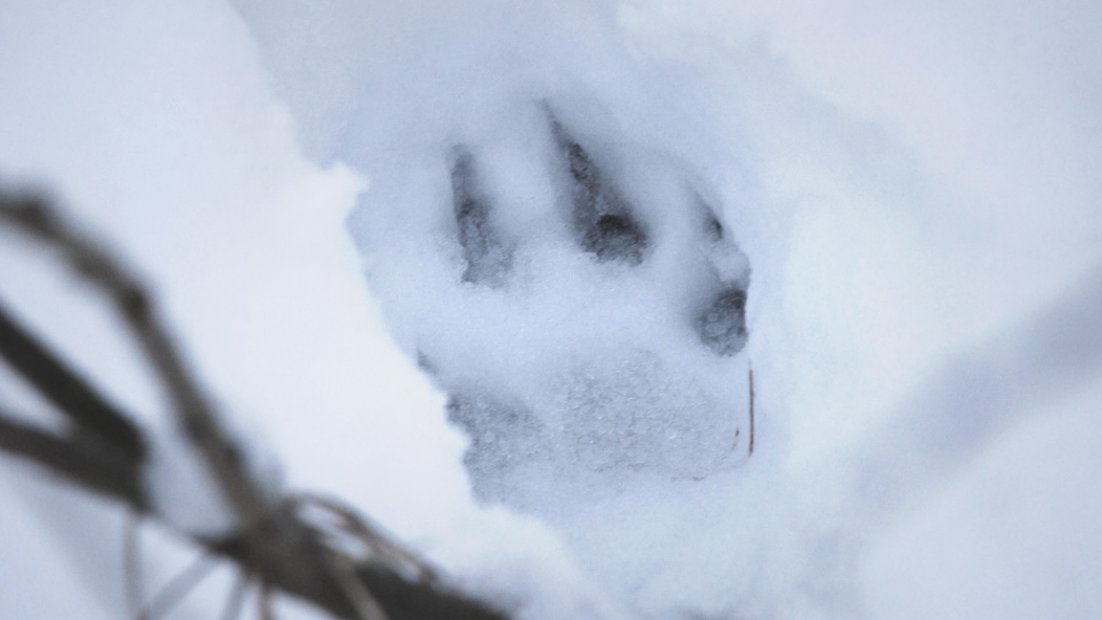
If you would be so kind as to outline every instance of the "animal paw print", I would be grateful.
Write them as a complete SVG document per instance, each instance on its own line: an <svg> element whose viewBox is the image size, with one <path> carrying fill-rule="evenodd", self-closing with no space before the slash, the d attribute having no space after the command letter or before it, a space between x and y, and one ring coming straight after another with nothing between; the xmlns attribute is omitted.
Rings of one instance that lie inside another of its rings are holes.
<svg viewBox="0 0 1102 620"><path fill-rule="evenodd" d="M424 271L436 273L418 284L420 268L406 266L400 287L375 286L385 307L424 367L450 396L447 415L471 438L465 458L477 494L525 508L546 504L554 489L614 488L639 475L699 479L746 458L748 425L746 305L750 266L718 212L672 157L619 147L596 130L577 131L546 104L531 116L530 137L506 147L460 142L443 149L441 183L421 207L438 211L421 253L442 257Z"/></svg>

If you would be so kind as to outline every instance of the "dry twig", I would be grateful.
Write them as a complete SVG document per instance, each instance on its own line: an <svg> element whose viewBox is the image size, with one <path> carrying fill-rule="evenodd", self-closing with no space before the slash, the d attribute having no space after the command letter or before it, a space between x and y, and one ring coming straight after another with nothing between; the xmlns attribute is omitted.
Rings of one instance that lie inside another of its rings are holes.
<svg viewBox="0 0 1102 620"><path fill-rule="evenodd" d="M339 505L314 499L308 501L339 517L346 529L378 552L367 558L354 558L326 541L323 533L303 520L296 512L304 500L287 499L258 483L243 461L242 452L219 423L219 415L190 372L148 294L135 275L94 240L69 225L41 199L33 196L8 196L0 193L0 222L60 254L70 268L103 294L124 320L165 393L178 422L211 472L211 477L239 521L235 534L218 540L191 537L202 547L233 561L259 580L262 612L266 612L270 589L276 588L311 601L339 617L399 620L456 619L501 619L505 616L483 604L445 589L426 569L409 576L409 566L424 567L409 555ZM86 488L123 502L141 514L150 514L150 507L140 483L146 448L140 429L38 340L7 316L0 305L0 352L12 367L65 414L74 427L69 437L60 437L18 422L7 411L0 411L0 449L23 456Z"/></svg>

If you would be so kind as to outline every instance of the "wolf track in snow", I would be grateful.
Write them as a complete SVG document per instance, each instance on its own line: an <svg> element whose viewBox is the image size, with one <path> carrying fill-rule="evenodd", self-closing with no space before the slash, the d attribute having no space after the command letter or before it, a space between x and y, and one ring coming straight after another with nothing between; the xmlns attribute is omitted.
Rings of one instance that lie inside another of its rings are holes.
<svg viewBox="0 0 1102 620"><path fill-rule="evenodd" d="M398 306L412 328L418 361L449 395L448 416L471 440L464 458L478 496L523 507L537 507L559 487L574 492L616 487L635 475L699 479L745 458L747 423L746 301L750 280L749 264L719 212L671 158L616 148L616 139L576 130L545 104L529 126L538 136L523 142L530 150L518 165L515 154L507 165L525 167L529 178L518 193L492 145L457 142L442 149L436 181L434 242L425 244L442 256L445 275L429 286L435 294L415 302L380 295L392 314ZM538 193L542 197L522 206L516 197Z"/></svg>

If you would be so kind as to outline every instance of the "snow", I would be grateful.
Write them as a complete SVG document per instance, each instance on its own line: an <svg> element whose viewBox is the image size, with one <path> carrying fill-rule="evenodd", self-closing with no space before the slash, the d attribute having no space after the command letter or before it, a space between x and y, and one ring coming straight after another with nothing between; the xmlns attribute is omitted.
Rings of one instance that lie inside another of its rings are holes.
<svg viewBox="0 0 1102 620"><path fill-rule="evenodd" d="M1098 384L1054 398L1043 415L1036 416L1011 429L975 463L912 513L902 517L889 535L881 535L874 541L864 566L869 615L905 618L950 617L1002 617L1025 618L1053 615L1077 618L1092 618L1102 612L1102 599L1092 585L1098 575L1095 551L1102 540L1097 524L1101 488L1087 465L1098 456ZM920 581L909 577L916 574L924 576Z"/></svg>
<svg viewBox="0 0 1102 620"><path fill-rule="evenodd" d="M121 1L0 7L0 181L44 184L88 226L141 267L194 363L271 484L337 493L472 587L519 607L524 618L925 617L1096 617L1100 612L1098 452L1102 347L1098 292L1102 110L1102 13L1091 2L995 3L713 2L350 3L173 1L154 4ZM118 510L70 493L22 465L3 463L3 543L5 584L0 616L118 617L122 605ZM50 261L5 234L0 249L3 299L156 432L165 458L148 482L179 527L207 531L225 526L218 497L203 497L200 472L170 425L158 394L110 317ZM570 226L570 176L548 110L632 209L650 241L638 265L596 259L579 245ZM467 148L508 268L494 286L465 280L449 168L458 144ZM748 290L746 347L726 358L702 345L693 322L711 298L735 283ZM48 428L57 417L2 376L2 402ZM748 368L754 369L757 420L754 455L746 455ZM223 596L215 583L177 615L210 616ZM476 437L447 424L447 397L466 399L457 412ZM708 241L704 202L727 234L722 245ZM177 554L160 540L147 562Z"/></svg>

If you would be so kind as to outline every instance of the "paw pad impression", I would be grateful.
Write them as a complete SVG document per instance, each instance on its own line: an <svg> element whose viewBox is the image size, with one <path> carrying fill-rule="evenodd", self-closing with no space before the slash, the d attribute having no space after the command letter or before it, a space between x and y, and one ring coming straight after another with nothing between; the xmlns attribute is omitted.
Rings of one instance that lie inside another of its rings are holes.
<svg viewBox="0 0 1102 620"><path fill-rule="evenodd" d="M550 156L531 160L556 194L548 203L561 225L560 232L539 230L544 239L562 233L557 256L588 256L588 260L531 261L532 232L509 225L509 210L520 208L494 191L493 159L480 157L477 145L458 144L447 152L453 244L459 264L452 291L415 310L444 317L417 346L425 366L449 394L448 417L471 438L465 459L478 495L530 508L542 502L548 488L568 480L618 479L638 474L699 478L738 460L739 436L745 421L745 363L737 357L747 343L746 309L749 267L715 210L685 184L684 200L657 217L649 195L625 191L633 185L586 146L546 107L544 133ZM689 232L679 236L669 233L668 218L681 218ZM544 270L573 270L564 276ZM627 296L616 302L621 287Z"/></svg>

